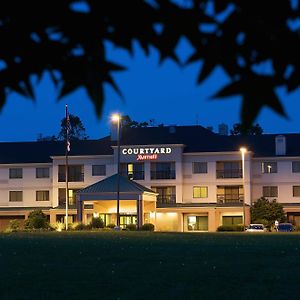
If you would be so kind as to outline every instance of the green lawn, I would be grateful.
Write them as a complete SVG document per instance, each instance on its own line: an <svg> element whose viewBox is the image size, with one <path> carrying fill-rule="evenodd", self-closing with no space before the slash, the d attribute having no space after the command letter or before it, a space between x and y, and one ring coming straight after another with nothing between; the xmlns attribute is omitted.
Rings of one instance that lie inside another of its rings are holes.
<svg viewBox="0 0 300 300"><path fill-rule="evenodd" d="M87 232L65 233L50 232L48 233L30 233L0 234L0 299L142 299L282 299L300 299L300 234L252 234L242 233L230 234L226 233L206 234L120 232Z"/></svg>

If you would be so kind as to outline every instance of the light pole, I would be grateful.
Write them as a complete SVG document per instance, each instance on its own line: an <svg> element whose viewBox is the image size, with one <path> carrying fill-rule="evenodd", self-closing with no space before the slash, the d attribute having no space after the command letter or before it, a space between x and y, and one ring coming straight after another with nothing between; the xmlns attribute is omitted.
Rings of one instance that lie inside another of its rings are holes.
<svg viewBox="0 0 300 300"><path fill-rule="evenodd" d="M117 124L117 223L116 225L119 230L120 228L120 124L121 118L120 114L117 113L112 115L112 121Z"/></svg>
<svg viewBox="0 0 300 300"><path fill-rule="evenodd" d="M243 194L244 192L243 199L243 227L245 231L245 154L247 151L248 150L244 147L241 147L240 150L242 158L242 174L243 190Z"/></svg>

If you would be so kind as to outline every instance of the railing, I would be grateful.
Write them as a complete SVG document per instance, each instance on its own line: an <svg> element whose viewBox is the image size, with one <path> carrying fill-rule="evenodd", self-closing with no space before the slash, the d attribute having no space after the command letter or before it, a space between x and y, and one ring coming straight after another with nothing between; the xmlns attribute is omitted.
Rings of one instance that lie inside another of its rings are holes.
<svg viewBox="0 0 300 300"><path fill-rule="evenodd" d="M244 195L243 194L235 195L230 197L230 195L218 194L217 195L217 203L219 204L236 203L243 203L244 199Z"/></svg>
<svg viewBox="0 0 300 300"><path fill-rule="evenodd" d="M158 195L157 198L157 203L162 204L171 204L176 203L176 195Z"/></svg>
<svg viewBox="0 0 300 300"><path fill-rule="evenodd" d="M68 181L71 182L83 182L84 180L84 173L75 173L77 174L72 175L74 174L69 174L68 177ZM65 182L66 178L66 174L64 173L58 173L58 182Z"/></svg>
<svg viewBox="0 0 300 300"><path fill-rule="evenodd" d="M216 170L216 178L220 179L221 178L242 178L242 169L232 169L230 170Z"/></svg>
<svg viewBox="0 0 300 300"><path fill-rule="evenodd" d="M151 179L174 179L176 178L176 174L175 170L170 170L172 171L151 171Z"/></svg>

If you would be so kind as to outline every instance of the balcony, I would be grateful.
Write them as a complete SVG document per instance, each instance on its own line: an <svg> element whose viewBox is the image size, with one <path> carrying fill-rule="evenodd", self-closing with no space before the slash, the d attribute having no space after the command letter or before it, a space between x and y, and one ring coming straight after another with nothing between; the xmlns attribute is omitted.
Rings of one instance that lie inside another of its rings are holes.
<svg viewBox="0 0 300 300"><path fill-rule="evenodd" d="M68 177L68 182L83 182L84 180L84 173L76 173L74 174L69 174ZM58 173L58 182L65 182L66 180L66 174L64 173Z"/></svg>
<svg viewBox="0 0 300 300"><path fill-rule="evenodd" d="M244 199L244 195L243 194L235 195L231 195L217 194L217 203L220 204L234 204L243 203Z"/></svg>
<svg viewBox="0 0 300 300"><path fill-rule="evenodd" d="M238 168L240 169L221 170L216 170L216 178L219 179L236 178L242 178L242 169Z"/></svg>
<svg viewBox="0 0 300 300"><path fill-rule="evenodd" d="M160 204L172 204L176 203L176 195L158 195L157 198L157 203Z"/></svg>
<svg viewBox="0 0 300 300"><path fill-rule="evenodd" d="M176 174L175 170L170 170L168 171L151 171L151 179L174 179L176 178Z"/></svg>

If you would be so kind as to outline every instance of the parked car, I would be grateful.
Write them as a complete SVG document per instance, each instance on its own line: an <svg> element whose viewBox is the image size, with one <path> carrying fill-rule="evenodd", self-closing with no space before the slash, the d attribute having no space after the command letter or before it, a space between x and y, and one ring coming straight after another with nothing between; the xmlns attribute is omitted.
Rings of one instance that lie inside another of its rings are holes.
<svg viewBox="0 0 300 300"><path fill-rule="evenodd" d="M289 223L279 223L278 228L277 226L277 231L280 232L291 232L295 229L294 228L293 224Z"/></svg>
<svg viewBox="0 0 300 300"><path fill-rule="evenodd" d="M264 225L262 224L250 224L246 229L247 232L265 232L267 231Z"/></svg>

